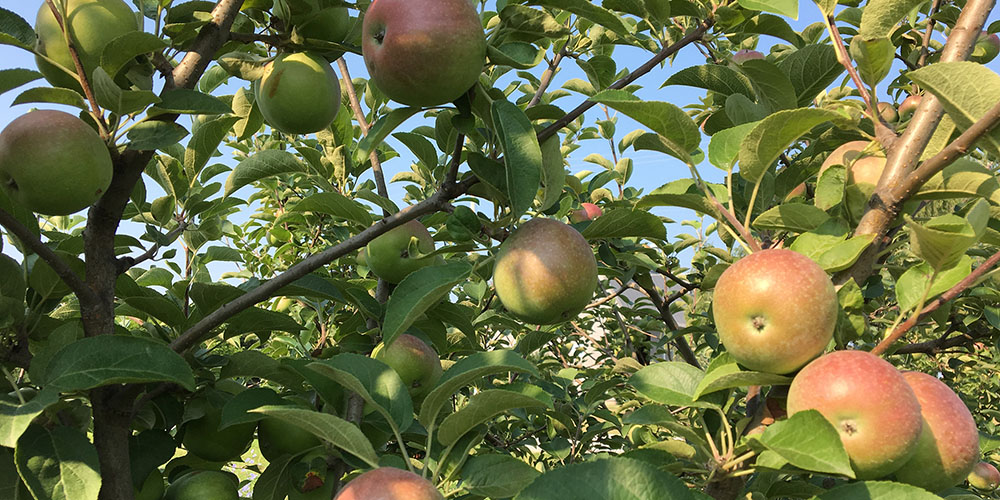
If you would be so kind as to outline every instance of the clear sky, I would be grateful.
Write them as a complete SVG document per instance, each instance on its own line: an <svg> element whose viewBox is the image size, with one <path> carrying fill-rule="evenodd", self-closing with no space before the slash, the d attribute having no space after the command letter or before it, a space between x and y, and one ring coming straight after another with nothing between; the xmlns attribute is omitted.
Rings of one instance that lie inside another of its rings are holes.
<svg viewBox="0 0 1000 500"><path fill-rule="evenodd" d="M675 86L658 88L677 69L706 63L705 57L692 45L681 51L671 65L665 65L642 77L637 83L645 87L637 93L644 99L668 101L680 106L698 102L705 92L698 89ZM688 170L682 162L664 154L648 151L634 151L629 149L623 155L634 160L634 173L629 184L646 192L673 180L690 176ZM11 106L11 102L19 93L32 86L45 84L43 79L0 95L0 128L33 107L48 108L60 108L54 105L36 104ZM588 155L595 152L611 158L610 147L605 140L592 140L581 143L582 147L571 155L568 168L571 173L587 170L599 171L601 167L581 161ZM17 68L35 68L33 56L28 52L9 46L0 46L0 69ZM650 53L638 49L620 47L615 50L614 58L619 67L635 68L650 57ZM34 0L0 0L0 6L15 12L33 24L40 1ZM390 143L403 155L384 164L387 179L391 179L396 172L408 171L412 157L406 148L391 138ZM810 24L820 21L819 11L812 2L804 1L800 3L799 19L790 21L794 29L799 30ZM586 78L572 60L565 60L550 89L557 89L570 78ZM347 54L346 58L353 77L368 77L360 55ZM619 116L616 141L632 131L643 127L624 116ZM657 210L658 214L670 217L678 221L695 218L694 213L683 209L664 209ZM585 97L579 94L574 94L554 102L565 110L571 109ZM721 181L723 173L706 163L699 170L711 181ZM783 41L767 36L761 36L759 50L767 54L767 48ZM390 195L398 203L402 202L403 190L400 184L390 185ZM594 107L587 115L589 125L598 117L603 118L603 112ZM880 87L879 92L885 100L885 85L894 78L899 68L895 68ZM668 234L671 238L679 232L692 232L673 224L668 226ZM415 116L398 130L405 130L419 124L420 118ZM137 225L124 225L125 231L142 233L142 228ZM231 93L235 86L246 83L233 78L227 92ZM530 72L540 76L545 62ZM989 65L995 72L1000 66L999 59ZM179 123L189 128L189 120L182 118ZM147 181L147 189L156 189L155 183ZM999 18L995 11L989 19L994 21ZM702 146L707 146L708 137L704 136ZM151 22L146 19L146 29L151 28ZM150 199L160 195L150 192Z"/></svg>

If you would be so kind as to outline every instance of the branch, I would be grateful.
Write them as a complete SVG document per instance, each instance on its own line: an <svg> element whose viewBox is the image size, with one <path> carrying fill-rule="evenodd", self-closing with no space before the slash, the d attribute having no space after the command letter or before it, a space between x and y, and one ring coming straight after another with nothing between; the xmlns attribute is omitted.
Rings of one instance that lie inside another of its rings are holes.
<svg viewBox="0 0 1000 500"><path fill-rule="evenodd" d="M443 186L429 198L419 203L405 208L396 213L386 217L354 236L334 246L305 258L274 278L249 292L225 304L202 319L183 333L170 344L171 348L180 353L201 341L210 331L238 313L273 296L278 290L313 271L344 255L357 250L378 236L413 219L440 210L448 201L465 193L478 180L471 178L456 184Z"/></svg>
<svg viewBox="0 0 1000 500"><path fill-rule="evenodd" d="M915 313L904 322L896 327L890 335L883 340L872 350L872 354L881 355L897 340L913 327L924 317L937 309L942 305L953 299L972 286L988 271L1000 261L1000 250L991 256L967 276L950 289L924 307L919 313Z"/></svg>
<svg viewBox="0 0 1000 500"><path fill-rule="evenodd" d="M705 33L714 24L714 20L706 20L691 32L675 43L664 48L648 61L621 79L610 85L607 89L621 89L652 70L663 61L689 44L701 39ZM542 142L555 134L564 127L595 105L597 101L586 101L541 131L537 134L539 142Z"/></svg>
<svg viewBox="0 0 1000 500"><path fill-rule="evenodd" d="M933 0L928 15L928 23L927 28L923 36L922 40L920 56L917 63L918 68L926 65L926 60L929 54L929 44L935 27L936 19L934 16L937 12L940 6L940 0Z"/></svg>
<svg viewBox="0 0 1000 500"><path fill-rule="evenodd" d="M935 354L952 347L962 346L975 341L980 338L989 336L986 334L979 336L973 336L967 333L949 337L945 336L934 340L929 341L904 345L890 354L915 354L919 353L926 354Z"/></svg>
<svg viewBox="0 0 1000 500"><path fill-rule="evenodd" d="M62 32L66 43L68 51L74 64L76 75L91 107L102 138L106 140L110 136L103 118L103 112L98 104L74 43L62 16L56 6L53 0L45 0Z"/></svg>
<svg viewBox="0 0 1000 500"><path fill-rule="evenodd" d="M118 274L123 273L129 269L147 260L154 258L161 247L160 243L155 243L153 246L137 257L123 257L118 259ZM172 241L178 237L189 225L188 221L181 221L178 225L164 236L165 240Z"/></svg>
<svg viewBox="0 0 1000 500"><path fill-rule="evenodd" d="M623 293L631 288L628 284L622 284L620 288L614 292L591 303L587 305L584 309L590 309L604 304L614 299L619 296Z"/></svg>
<svg viewBox="0 0 1000 500"><path fill-rule="evenodd" d="M245 0L220 0L211 12L212 21L204 26L199 33L192 47L173 71L174 88L193 88L212 60L215 53L229 38L231 27Z"/></svg>
<svg viewBox="0 0 1000 500"><path fill-rule="evenodd" d="M50 265L63 282L67 284L74 293L82 300L91 299L96 297L91 288L68 265L65 261L61 258L37 236L10 214L4 210L0 208L0 226L4 227L37 254L43 260Z"/></svg>
<svg viewBox="0 0 1000 500"><path fill-rule="evenodd" d="M540 79L540 83L535 93L527 106L529 108L538 104L538 103L550 84L563 58L568 54L567 47L563 45L563 48L557 52Z"/></svg>
<svg viewBox="0 0 1000 500"><path fill-rule="evenodd" d="M368 135L370 127L362 109L345 60L342 57L337 60L348 95L351 108L364 136ZM370 154L370 158L372 165L377 191L380 196L388 198L387 186L385 180L381 164L378 158L377 152L374 148ZM383 216L389 216L388 210L383 209Z"/></svg>
<svg viewBox="0 0 1000 500"><path fill-rule="evenodd" d="M656 289L644 286L640 282L636 281L640 288L644 291L660 314L661 318L669 329L675 331L680 329L669 310L669 306L665 304ZM677 337L674 341L675 346L684 361L691 365L700 369L701 367L696 356L687 342L683 337Z"/></svg>
<svg viewBox="0 0 1000 500"><path fill-rule="evenodd" d="M458 170L462 162L462 152L465 140L465 134L459 133L457 138L455 147L449 169L446 175L445 184L450 185L455 183L457 178Z"/></svg>

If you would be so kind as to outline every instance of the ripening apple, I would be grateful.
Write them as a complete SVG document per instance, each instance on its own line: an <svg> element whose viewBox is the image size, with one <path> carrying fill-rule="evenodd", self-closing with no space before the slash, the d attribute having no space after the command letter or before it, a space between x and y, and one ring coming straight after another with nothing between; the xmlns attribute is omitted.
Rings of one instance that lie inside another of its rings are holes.
<svg viewBox="0 0 1000 500"><path fill-rule="evenodd" d="M932 492L937 492L956 485L966 479L980 459L979 436L976 424L968 408L958 395L934 376L917 372L904 372L903 376L914 392L920 404L923 417L923 430L914 456L895 473L897 480L917 486Z"/></svg>
<svg viewBox="0 0 1000 500"><path fill-rule="evenodd" d="M581 312L593 297L597 284L597 264L591 247L579 232L570 226L554 219L536 218L526 222L512 232L501 245L496 258L493 278L497 295L507 310L524 321L536 324L554 324L571 319Z"/></svg>
<svg viewBox="0 0 1000 500"><path fill-rule="evenodd" d="M838 299L831 279L821 267L808 257L788 249L769 249L755 252L741 259L724 271L716 284L712 306L714 318L721 342L729 353L741 364L751 370L780 374L791 373L822 353L832 338L838 312Z"/></svg>
<svg viewBox="0 0 1000 500"><path fill-rule="evenodd" d="M863 184L875 186L878 182L886 163L886 159L878 148L868 141L859 140L848 142L835 149L825 160L820 169L820 174L836 163L847 167L848 177L847 181L848 185L855 184Z"/></svg>
<svg viewBox="0 0 1000 500"><path fill-rule="evenodd" d="M419 338L409 334L402 334L387 346L383 343L379 344L372 352L372 357L389 365L400 377L410 393L412 399L419 400L429 392L440 379L443 373L439 356L429 345Z"/></svg>
<svg viewBox="0 0 1000 500"><path fill-rule="evenodd" d="M486 50L486 39L478 13L469 0L374 0L365 14L362 30L362 51L371 79L380 90L392 100L412 106L434 106L454 101L476 84L485 64Z"/></svg>
<svg viewBox="0 0 1000 500"><path fill-rule="evenodd" d="M897 111L895 107L890 103L886 102L878 102L877 107L878 112L881 118L886 122L890 124L894 123L898 120L899 116Z"/></svg>
<svg viewBox="0 0 1000 500"><path fill-rule="evenodd" d="M319 131L330 125L341 108L341 92L338 78L327 60L321 56L304 52L279 54L274 60L267 65L264 74L256 85L256 101L267 123L279 131L291 134L307 134Z"/></svg>
<svg viewBox="0 0 1000 500"><path fill-rule="evenodd" d="M899 121L904 121L911 118L919 106L923 96L918 94L919 95L910 95L898 106Z"/></svg>
<svg viewBox="0 0 1000 500"><path fill-rule="evenodd" d="M586 202L581 204L581 208L577 210L572 211L569 216L570 222L577 223L595 219L603 214L602 209L593 203Z"/></svg>
<svg viewBox="0 0 1000 500"><path fill-rule="evenodd" d="M125 34L139 29L138 19L132 9L122 0L65 0L65 16L69 21L68 25L73 43L87 76L90 77L99 65L104 48L112 40ZM37 35L36 50L36 62L45 79L54 86L81 90L81 86L75 77L76 69L61 29L47 2L42 1L36 19L35 30ZM41 57L45 56L70 72L68 73Z"/></svg>
<svg viewBox="0 0 1000 500"><path fill-rule="evenodd" d="M0 185L12 199L34 212L46 215L67 215L80 211L97 201L109 187L113 172L112 160L107 146L94 129L78 117L61 111L49 110L37 110L15 118L0 134Z"/></svg>
<svg viewBox="0 0 1000 500"><path fill-rule="evenodd" d="M984 64L994 60L1000 52L1000 37L995 33L990 33L987 31L982 31L977 40L974 46L973 52L970 56L968 60Z"/></svg>
<svg viewBox="0 0 1000 500"><path fill-rule="evenodd" d="M390 467L383 467L363 473L347 483L333 500L445 500L440 492L428 481L420 476L409 471Z"/></svg>
<svg viewBox="0 0 1000 500"><path fill-rule="evenodd" d="M890 363L868 352L852 350L831 352L809 363L795 377L788 391L787 408L789 416L809 409L817 410L837 429L858 479L875 479L893 473L905 464L916 452L923 425L920 403L904 376Z"/></svg>
<svg viewBox="0 0 1000 500"><path fill-rule="evenodd" d="M365 249L367 254L365 260L370 270L378 277L390 283L397 284L411 273L423 267L433 264L435 259L424 255L434 251L434 240L424 225L417 220L412 220L390 230L369 242ZM418 251L418 255L413 255L413 249ZM412 239L416 239L415 244L411 246Z"/></svg>
<svg viewBox="0 0 1000 500"><path fill-rule="evenodd" d="M758 51L750 49L741 49L736 52L732 57L733 62L737 64L742 64L746 61L751 60L763 59L765 58L764 54Z"/></svg>
<svg viewBox="0 0 1000 500"><path fill-rule="evenodd" d="M1000 487L1000 472L993 464L986 462L979 462L974 466L973 471L969 474L967 478L971 486L977 489L985 491L993 491Z"/></svg>

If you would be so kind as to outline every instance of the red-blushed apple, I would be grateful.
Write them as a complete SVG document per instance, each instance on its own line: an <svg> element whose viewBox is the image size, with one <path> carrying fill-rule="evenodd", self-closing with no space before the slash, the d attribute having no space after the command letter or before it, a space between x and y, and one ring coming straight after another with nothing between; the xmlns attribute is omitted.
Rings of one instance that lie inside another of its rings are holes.
<svg viewBox="0 0 1000 500"><path fill-rule="evenodd" d="M372 353L372 357L384 362L396 371L407 387L411 397L415 400L419 400L429 392L440 379L443 373L439 356L429 345L419 338L409 334L404 334L397 337L390 345L379 344Z"/></svg>
<svg viewBox="0 0 1000 500"><path fill-rule="evenodd" d="M873 144L867 141L860 140L848 142L835 149L826 159L821 166L820 174L837 163L848 168L848 184L866 184L872 186L876 185L886 164L886 158L881 156L881 150Z"/></svg>
<svg viewBox="0 0 1000 500"><path fill-rule="evenodd" d="M49 215L68 215L79 211L96 202L110 186L113 172L113 164L108 147L93 128L76 116L61 111L49 110L37 110L14 119L0 134L0 185L12 199L34 212Z"/></svg>
<svg viewBox="0 0 1000 500"><path fill-rule="evenodd" d="M914 456L895 473L897 480L917 486L932 492L937 492L961 483L973 469L980 458L978 429L970 411L958 395L940 380L928 374L916 372L904 372L903 376L914 392L920 404L923 417L923 430Z"/></svg>
<svg viewBox="0 0 1000 500"><path fill-rule="evenodd" d="M750 49L741 49L736 52L732 57L733 62L737 64L741 64L748 60L763 59L765 58L764 54L758 51Z"/></svg>
<svg viewBox="0 0 1000 500"><path fill-rule="evenodd" d="M983 64L987 63L995 59L1000 52L1000 37L995 33L990 33L986 31L982 31L976 42L972 53L969 58L970 61L977 62Z"/></svg>
<svg viewBox="0 0 1000 500"><path fill-rule="evenodd" d="M901 373L890 363L868 352L852 350L829 353L809 363L795 377L788 390L787 407L789 415L810 409L819 411L838 431L857 478L862 480L880 478L896 471L911 458L916 451L923 426L920 404L914 392Z"/></svg>
<svg viewBox="0 0 1000 500"><path fill-rule="evenodd" d="M784 249L770 249L756 252L739 260L723 272L716 284L712 306L714 318L721 342L735 359L748 369L779 374L795 371L822 353L832 338L838 312L838 301L832 281L823 269L811 259L799 253Z"/></svg>
<svg viewBox="0 0 1000 500"><path fill-rule="evenodd" d="M579 232L570 226L554 219L536 218L526 222L516 229L501 245L497 254L494 272L494 283L497 295L504 306L514 315L527 322L537 324L554 324L571 319L581 312L593 297L597 284L597 264L591 247Z"/></svg>
<svg viewBox="0 0 1000 500"><path fill-rule="evenodd" d="M919 106L923 96L918 94L909 96L898 106L899 121L904 121L911 118Z"/></svg>
<svg viewBox="0 0 1000 500"><path fill-rule="evenodd" d="M430 482L418 475L405 470L388 467L383 467L364 473L349 481L338 493L334 500L444 500L443 496Z"/></svg>
<svg viewBox="0 0 1000 500"><path fill-rule="evenodd" d="M434 106L454 101L476 84L485 64L486 39L478 13L469 0L374 0L365 14L362 30L362 53L372 80L379 89L392 100L412 106Z"/></svg>
<svg viewBox="0 0 1000 500"><path fill-rule="evenodd" d="M272 62L267 65L264 74L256 85L256 99L260 110L268 124L280 131L292 134L306 134L319 131L330 125L341 108L341 92L338 78L326 59L318 55L302 52L279 54Z"/></svg>
<svg viewBox="0 0 1000 500"><path fill-rule="evenodd" d="M592 203L585 203L587 202L581 204L581 208L571 212L569 218L572 223L578 223L595 219L603 214L602 208Z"/></svg>
<svg viewBox="0 0 1000 500"><path fill-rule="evenodd" d="M390 283L397 284L413 271L434 263L434 259L423 255L432 252L434 248L434 240L423 224L416 220L412 220L404 224L390 230L371 241L367 244L365 261L372 272L377 276ZM415 255L410 251L415 248L421 255ZM416 239L415 247L411 247L412 238Z"/></svg>
<svg viewBox="0 0 1000 500"><path fill-rule="evenodd" d="M886 123L892 124L896 122L899 118L898 113L896 109L891 103L885 102L879 102L877 105L877 109L880 116Z"/></svg>
<svg viewBox="0 0 1000 500"><path fill-rule="evenodd" d="M981 461L974 466L973 471L969 474L967 478L971 486L977 489L985 491L993 491L1000 487L1000 471L991 463Z"/></svg>
<svg viewBox="0 0 1000 500"><path fill-rule="evenodd" d="M139 25L135 12L123 0L66 0L65 5L64 17L69 20L68 26L72 41L84 70L89 79L100 63L104 48L112 40L127 33L139 30ZM43 0L36 17L35 31L37 35L36 50L36 62L41 73L52 85L82 91L80 84L74 76L77 72L62 30L47 2ZM67 72L40 56L46 57L64 68Z"/></svg>

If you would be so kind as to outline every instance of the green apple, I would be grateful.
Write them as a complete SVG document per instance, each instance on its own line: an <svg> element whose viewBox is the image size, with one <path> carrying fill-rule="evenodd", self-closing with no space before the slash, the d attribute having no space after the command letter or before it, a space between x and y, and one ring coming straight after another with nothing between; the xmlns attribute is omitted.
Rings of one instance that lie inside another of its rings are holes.
<svg viewBox="0 0 1000 500"><path fill-rule="evenodd" d="M832 352L809 363L795 377L788 391L787 408L789 415L806 410L817 410L837 429L857 478L863 480L879 478L895 472L909 460L917 450L923 426L920 403L907 381L895 367L881 358L864 351L849 350Z"/></svg>
<svg viewBox="0 0 1000 500"><path fill-rule="evenodd" d="M899 116L897 111L895 107L890 103L886 102L879 102L877 105L877 109L882 119L886 122L890 124L894 123L898 120Z"/></svg>
<svg viewBox="0 0 1000 500"><path fill-rule="evenodd" d="M266 417L258 423L257 435L261 453L268 461L274 461L284 455L294 455L321 444L320 440L311 433L297 426L273 417Z"/></svg>
<svg viewBox="0 0 1000 500"><path fill-rule="evenodd" d="M358 19L351 18L346 7L330 7L313 12L292 15L292 24L296 32L304 38L337 43L343 43L350 33ZM322 54L329 60L335 60L343 55L343 50L333 50Z"/></svg>
<svg viewBox="0 0 1000 500"><path fill-rule="evenodd" d="M769 249L755 252L741 259L724 271L718 280L715 288L712 310L720 340L727 350L740 364L752 370L780 374L795 371L822 353L832 338L838 315L838 300L832 281L823 269L810 258L788 249Z"/></svg>
<svg viewBox="0 0 1000 500"><path fill-rule="evenodd" d="M485 64L486 41L480 18L472 4L467 0L374 0L365 14L362 30L362 51L371 79L382 92L395 101L412 106L434 106L454 101L476 84Z"/></svg>
<svg viewBox="0 0 1000 500"><path fill-rule="evenodd" d="M577 223L595 219L603 214L601 208L593 203L586 202L581 204L581 208L577 210L572 211L569 216L570 222Z"/></svg>
<svg viewBox="0 0 1000 500"><path fill-rule="evenodd" d="M125 34L139 29L138 19L130 7L122 0L65 0L65 16L68 21L67 25L75 48L88 78L99 65L104 47L112 40ZM80 84L75 77L76 67L72 59L61 28L46 1L42 1L36 17L35 29L37 36L36 50L39 55L44 55L70 72L68 73L36 54L36 62L43 76L54 86L81 90Z"/></svg>
<svg viewBox="0 0 1000 500"><path fill-rule="evenodd" d="M379 344L372 353L372 357L385 363L394 369L403 381L414 400L419 400L429 392L440 379L442 375L441 361L438 355L429 345L419 338L409 334L402 334L389 345Z"/></svg>
<svg viewBox="0 0 1000 500"><path fill-rule="evenodd" d="M494 283L497 295L502 303L511 313L525 321L536 324L554 324L572 319L580 313L593 297L597 284L597 263L590 245L577 230L557 220L544 218L535 218L521 225L502 243L496 257L494 273Z"/></svg>
<svg viewBox="0 0 1000 500"><path fill-rule="evenodd" d="M903 376L914 392L920 404L923 417L923 430L914 456L895 473L897 480L917 486L932 492L937 492L956 485L966 479L980 459L979 436L976 424L969 410L960 397L945 384L934 376L917 372L904 372Z"/></svg>
<svg viewBox="0 0 1000 500"><path fill-rule="evenodd" d="M164 500L239 500L238 482L233 474L219 471L194 471L185 474L176 480L167 488Z"/></svg>
<svg viewBox="0 0 1000 500"><path fill-rule="evenodd" d="M905 99L898 107L898 112L900 121L909 120L918 108L923 97L922 95L911 95Z"/></svg>
<svg viewBox="0 0 1000 500"><path fill-rule="evenodd" d="M164 482L162 474L158 469L154 469L146 478L140 488L136 490L135 496L135 500L161 500L164 494L165 488Z"/></svg>
<svg viewBox="0 0 1000 500"><path fill-rule="evenodd" d="M218 462L226 462L236 459L246 451L252 439L256 426L256 422L248 422L232 425L223 429L219 429L221 418L221 409L208 407L205 415L197 419L186 422L184 428L183 445L189 452L203 459Z"/></svg>
<svg viewBox="0 0 1000 500"><path fill-rule="evenodd" d="M386 232L369 242L366 248L367 253L366 262L371 271L380 278L390 283L397 284L408 275L418 269L434 263L435 259L425 255L434 251L434 240L423 224L416 220L411 220ZM417 250L418 255L413 254L413 249ZM416 242L411 245L413 238Z"/></svg>
<svg viewBox="0 0 1000 500"><path fill-rule="evenodd" d="M341 489L334 500L444 500L443 496L430 482L418 475L405 470L388 467L383 467L363 473L347 483L345 487Z"/></svg>
<svg viewBox="0 0 1000 500"><path fill-rule="evenodd" d="M264 74L256 85L256 101L267 123L279 131L291 134L307 134L319 131L330 125L340 109L341 101L340 85L337 76L326 59L318 55L303 52L299 53L282 53L266 66Z"/></svg>
<svg viewBox="0 0 1000 500"><path fill-rule="evenodd" d="M741 49L735 53L732 57L733 62L737 64L742 64L748 60L763 59L765 58L764 54L758 51L749 49Z"/></svg>
<svg viewBox="0 0 1000 500"><path fill-rule="evenodd" d="M967 478L971 486L977 489L985 491L993 491L1000 487L1000 472L993 464L986 462L979 462L974 467L973 471L969 474Z"/></svg>
<svg viewBox="0 0 1000 500"><path fill-rule="evenodd" d="M879 148L871 142L859 140L845 143L834 150L825 160L821 166L820 173L837 164L844 165L848 170L848 184L865 185L869 190L877 184L886 164L886 159Z"/></svg>
<svg viewBox="0 0 1000 500"><path fill-rule="evenodd" d="M97 201L109 187L113 173L113 164L107 145L89 125L75 116L61 111L37 110L15 118L0 134L0 185L12 199L34 212L46 215L67 215L80 211Z"/></svg>

